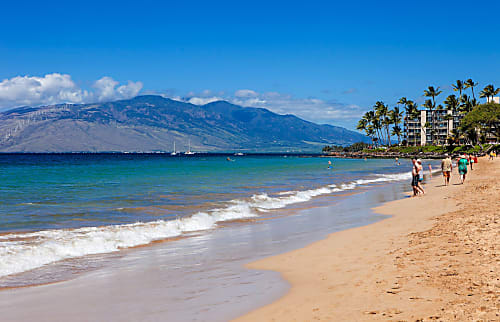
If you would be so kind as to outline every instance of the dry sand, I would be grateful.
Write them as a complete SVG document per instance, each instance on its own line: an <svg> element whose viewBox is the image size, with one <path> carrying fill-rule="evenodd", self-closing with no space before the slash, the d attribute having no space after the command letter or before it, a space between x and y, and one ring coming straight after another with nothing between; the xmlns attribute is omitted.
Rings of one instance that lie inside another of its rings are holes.
<svg viewBox="0 0 500 322"><path fill-rule="evenodd" d="M441 176L437 175L426 186L427 193L424 197L407 198L386 204L374 210L380 213L394 215L390 218L371 225L331 234L328 238L298 250L265 259L249 264L249 268L279 271L291 285L291 289L283 298L237 319L239 321L311 321L315 320L340 321L500 321L500 259L499 255L500 239L500 160L489 161L482 157L464 185L456 185L459 179L455 168L452 178L452 185L445 187Z"/></svg>

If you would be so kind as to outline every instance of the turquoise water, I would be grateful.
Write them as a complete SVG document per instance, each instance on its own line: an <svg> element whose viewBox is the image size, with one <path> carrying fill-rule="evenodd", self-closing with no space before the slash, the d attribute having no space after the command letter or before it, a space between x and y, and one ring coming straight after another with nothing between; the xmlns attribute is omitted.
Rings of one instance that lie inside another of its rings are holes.
<svg viewBox="0 0 500 322"><path fill-rule="evenodd" d="M209 202L225 201L258 193L273 193L292 190L307 190L331 184L345 182L378 173L393 173L402 170L391 160L364 160L330 159L313 157L275 156L231 156L234 162L226 162L226 156L202 156L178 157L146 155L0 155L0 227L0 231L53 229L101 225L131 223L139 221L149 221L191 214L191 206L197 206ZM334 161L333 170L327 169L327 160Z"/></svg>
<svg viewBox="0 0 500 322"><path fill-rule="evenodd" d="M0 155L0 277L30 271L64 260L90 255L118 252L123 249L148 244L156 240L188 235L195 232L217 228L221 222L265 216L299 203L304 203L323 195L337 195L374 184L409 179L410 161L404 160L401 166L391 160L361 160L295 156L265 155L230 156L233 161L226 161L227 155L206 155L182 156L126 154L8 155ZM333 167L328 169L328 161L333 162Z"/></svg>

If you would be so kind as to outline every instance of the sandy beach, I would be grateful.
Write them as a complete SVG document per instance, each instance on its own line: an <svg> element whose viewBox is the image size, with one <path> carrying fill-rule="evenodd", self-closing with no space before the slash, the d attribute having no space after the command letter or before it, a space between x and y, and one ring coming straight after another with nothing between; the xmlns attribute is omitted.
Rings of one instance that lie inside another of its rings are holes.
<svg viewBox="0 0 500 322"><path fill-rule="evenodd" d="M291 285L290 291L281 299L237 319L237 321L310 321L315 320L338 321L500 321L500 259L498 255L500 240L499 158L493 161L482 158L469 174L465 185L458 185L459 177L454 168L450 186L444 187L442 176L436 175L426 185L426 196L392 201L374 210L379 213L393 216L387 219L370 225L331 234L328 238L297 250L251 263L247 266L253 269L278 271Z"/></svg>

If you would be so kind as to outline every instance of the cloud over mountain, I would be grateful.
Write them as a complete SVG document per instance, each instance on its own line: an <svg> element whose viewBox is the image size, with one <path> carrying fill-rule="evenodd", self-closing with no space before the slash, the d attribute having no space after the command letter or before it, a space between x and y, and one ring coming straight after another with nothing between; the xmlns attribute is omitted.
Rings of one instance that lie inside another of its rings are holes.
<svg viewBox="0 0 500 322"><path fill-rule="evenodd" d="M125 84L121 84L109 76L105 76L95 81L87 88L83 88L67 74L54 73L41 76L18 76L2 80L0 84L0 111L8 108L22 106L36 106L63 103L86 103L103 102L133 98L141 92L143 85L140 81L129 81ZM302 98L285 93L273 92L260 92L246 88L236 90L232 93L216 92L209 90L204 90L200 92L190 92L183 96L153 92L178 101L187 102L197 105L204 105L212 102L224 100L241 106L252 107L263 107L279 114L292 114L313 122L335 124L340 122L345 124L354 123L363 114L363 109L356 105L342 103L335 100L326 100L314 97Z"/></svg>
<svg viewBox="0 0 500 322"><path fill-rule="evenodd" d="M202 105L211 102L221 100L225 100L241 106L254 107L264 107L278 114L292 114L313 122L328 123L349 120L357 120L364 111L363 108L353 104L347 104L332 100L329 101L313 97L307 98L298 98L291 95L277 92L270 92L260 93L256 91L248 89L236 90L232 95L221 95L221 93L214 94L210 91L206 90L200 93L189 93L189 96L183 98L179 97L174 97L174 99L187 102L198 105Z"/></svg>
<svg viewBox="0 0 500 322"><path fill-rule="evenodd" d="M17 76L0 81L0 109L3 109L17 106L28 105L34 106L45 104L70 103L84 103L105 101L135 97L143 87L142 83L129 81L126 85L121 85L116 81L110 77L105 76L94 82L91 89L81 89L72 79L69 74L51 73L41 77L35 76Z"/></svg>

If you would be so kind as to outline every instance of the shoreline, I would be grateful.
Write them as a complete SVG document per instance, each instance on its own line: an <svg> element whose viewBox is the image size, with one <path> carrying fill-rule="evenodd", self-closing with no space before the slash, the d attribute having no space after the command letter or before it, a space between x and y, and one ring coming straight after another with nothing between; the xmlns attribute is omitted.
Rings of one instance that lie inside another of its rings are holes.
<svg viewBox="0 0 500 322"><path fill-rule="evenodd" d="M454 185L459 178L455 168L450 187L442 187L442 175L435 176L426 185L426 196L396 200L375 208L376 213L392 216L372 224L330 234L327 238L291 252L263 259L246 265L250 269L278 271L291 286L288 293L276 301L240 317L235 321L283 321L328 320L351 321L380 320L467 320L478 317L492 319L499 318L500 307L493 305L499 297L499 286L493 277L499 265L495 258L498 245L499 235L495 230L498 225L498 201L495 194L499 173L497 160L490 162L485 158L481 158L474 171L470 171L465 185ZM484 246L486 253L479 251L457 255L463 247L471 248L470 244L463 241L473 235L462 236L468 223L477 219L481 229L475 229L476 242ZM479 260L473 256L479 256L483 262L485 273L471 266ZM476 218L468 218L466 209L471 209ZM484 281L479 281L482 277L486 276Z"/></svg>
<svg viewBox="0 0 500 322"><path fill-rule="evenodd" d="M124 252L117 260L108 260L98 269L55 284L0 291L0 311L7 320L13 321L32 320L49 321L54 318L77 320L104 320L111 321L129 319L167 320L171 321L196 320L224 321L238 316L275 300L287 293L288 285L278 273L250 271L243 268L245 263L300 248L310 243L312 237L316 240L324 238L333 231L369 224L384 217L372 213L369 209L386 200L393 200L401 196L402 188L399 182L364 187L357 193L349 191L339 199L336 194L317 199L307 207L301 206L291 208L298 213L291 216L283 215L249 225L234 224L230 227L206 232L197 237L178 240L171 244L161 243ZM331 209L340 209L338 216L330 216ZM260 295L255 290L266 289L264 296ZM363 210L351 205L361 202ZM201 256L192 256L197 252Z"/></svg>

